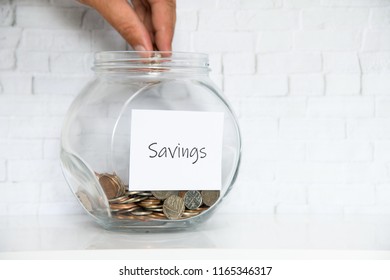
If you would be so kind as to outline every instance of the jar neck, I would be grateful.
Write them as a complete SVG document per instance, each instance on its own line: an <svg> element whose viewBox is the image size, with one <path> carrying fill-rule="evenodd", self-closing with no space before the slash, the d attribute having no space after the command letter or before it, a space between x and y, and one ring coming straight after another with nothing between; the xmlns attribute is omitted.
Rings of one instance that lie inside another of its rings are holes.
<svg viewBox="0 0 390 280"><path fill-rule="evenodd" d="M95 61L93 69L97 74L111 74L115 75L119 74L123 74L131 76L148 75L152 76L163 75L208 75L209 71L208 55L197 53L173 52L157 52L159 51L149 52L123 51L114 51L112 52L99 52L95 54Z"/></svg>

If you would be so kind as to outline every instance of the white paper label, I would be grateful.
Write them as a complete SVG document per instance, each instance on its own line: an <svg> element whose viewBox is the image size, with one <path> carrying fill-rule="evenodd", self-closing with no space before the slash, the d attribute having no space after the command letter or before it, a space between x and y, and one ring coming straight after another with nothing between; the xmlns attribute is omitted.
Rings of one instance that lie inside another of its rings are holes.
<svg viewBox="0 0 390 280"><path fill-rule="evenodd" d="M222 143L224 114L220 112L167 111L157 110L132 110L131 129L129 184L129 190L221 190Z"/></svg>

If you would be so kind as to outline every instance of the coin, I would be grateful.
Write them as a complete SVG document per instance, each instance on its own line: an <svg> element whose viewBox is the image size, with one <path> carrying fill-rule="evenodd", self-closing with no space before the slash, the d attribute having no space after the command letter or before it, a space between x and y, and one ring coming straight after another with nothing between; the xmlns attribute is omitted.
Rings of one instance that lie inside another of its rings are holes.
<svg viewBox="0 0 390 280"><path fill-rule="evenodd" d="M90 212L93 210L92 205L89 198L87 194L81 191L80 191L76 193L76 194L82 204L87 211Z"/></svg>
<svg viewBox="0 0 390 280"><path fill-rule="evenodd" d="M184 203L187 209L195 209L201 206L202 204L202 197L199 191L195 191L191 190L192 191L187 191L184 196Z"/></svg>
<svg viewBox="0 0 390 280"><path fill-rule="evenodd" d="M172 195L174 195L178 193L174 191L152 191L153 196L157 198L157 199L164 200L171 196Z"/></svg>
<svg viewBox="0 0 390 280"><path fill-rule="evenodd" d="M138 210L131 212L132 215L139 216L146 216L152 214L152 211Z"/></svg>
<svg viewBox="0 0 390 280"><path fill-rule="evenodd" d="M220 195L220 191L202 191L201 194L203 201L204 204L208 206L212 206L218 199Z"/></svg>
<svg viewBox="0 0 390 280"><path fill-rule="evenodd" d="M107 197L107 199L112 199L121 196L125 193L125 188L123 184L118 176L105 173L106 174L98 174L98 178L99 182L103 189Z"/></svg>
<svg viewBox="0 0 390 280"><path fill-rule="evenodd" d="M183 213L185 209L184 202L183 198L180 197L176 195L170 195L164 202L163 207L163 211L167 218L172 220L180 218Z"/></svg>

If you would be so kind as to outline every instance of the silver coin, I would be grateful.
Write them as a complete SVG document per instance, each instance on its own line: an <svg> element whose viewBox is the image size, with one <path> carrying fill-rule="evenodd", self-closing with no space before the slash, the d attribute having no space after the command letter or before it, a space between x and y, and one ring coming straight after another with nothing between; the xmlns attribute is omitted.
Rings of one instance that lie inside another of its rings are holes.
<svg viewBox="0 0 390 280"><path fill-rule="evenodd" d="M172 195L177 195L178 192L174 191L152 191L153 196L157 198L157 199L164 200L171 196Z"/></svg>
<svg viewBox="0 0 390 280"><path fill-rule="evenodd" d="M180 197L176 195L171 195L171 196L167 198L164 202L163 207L163 211L167 218L173 220L180 218L183 213L185 209L184 202L183 198Z"/></svg>
<svg viewBox="0 0 390 280"><path fill-rule="evenodd" d="M187 191L184 196L184 203L186 208L191 210L199 208L202 204L202 196L199 191L190 190L192 191Z"/></svg>
<svg viewBox="0 0 390 280"><path fill-rule="evenodd" d="M201 193L202 199L204 204L208 206L212 206L218 200L220 195L220 191L202 191Z"/></svg>
<svg viewBox="0 0 390 280"><path fill-rule="evenodd" d="M84 207L88 212L92 212L93 208L90 200L87 194L81 191L80 191L76 193L77 196Z"/></svg>

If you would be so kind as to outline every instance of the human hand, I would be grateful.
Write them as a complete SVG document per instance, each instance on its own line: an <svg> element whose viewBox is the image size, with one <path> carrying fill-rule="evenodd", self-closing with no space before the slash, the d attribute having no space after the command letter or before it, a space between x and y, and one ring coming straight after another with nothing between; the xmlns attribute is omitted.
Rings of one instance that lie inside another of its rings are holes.
<svg viewBox="0 0 390 280"><path fill-rule="evenodd" d="M136 51L151 51L155 50L164 51L171 51L175 24L176 20L176 0L132 0L131 4L126 0L80 0L78 1L89 6L97 10L122 36Z"/></svg>

